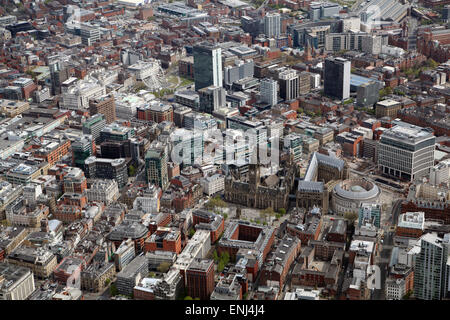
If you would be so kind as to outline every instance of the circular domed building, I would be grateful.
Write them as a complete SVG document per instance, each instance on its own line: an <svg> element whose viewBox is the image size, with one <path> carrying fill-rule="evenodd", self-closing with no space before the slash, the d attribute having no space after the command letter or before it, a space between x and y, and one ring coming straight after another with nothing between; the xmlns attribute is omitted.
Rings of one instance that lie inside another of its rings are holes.
<svg viewBox="0 0 450 320"><path fill-rule="evenodd" d="M376 202L378 199L381 192L377 185L365 179L347 179L337 184L332 191L332 208L336 215L342 215L347 212L352 212L357 213L362 202Z"/></svg>

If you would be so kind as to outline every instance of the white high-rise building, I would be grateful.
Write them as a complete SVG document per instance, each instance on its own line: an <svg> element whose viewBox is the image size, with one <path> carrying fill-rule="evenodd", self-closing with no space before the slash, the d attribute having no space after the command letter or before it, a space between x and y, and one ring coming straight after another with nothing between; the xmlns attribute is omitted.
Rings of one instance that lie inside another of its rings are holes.
<svg viewBox="0 0 450 320"><path fill-rule="evenodd" d="M89 108L89 100L97 98L106 95L106 87L93 78L86 78L82 80L72 82L73 78L71 78L62 84L68 83L67 89L63 88L63 108L71 110L80 110Z"/></svg>
<svg viewBox="0 0 450 320"><path fill-rule="evenodd" d="M252 59L245 60L247 61L241 60L236 60L233 66L226 66L224 69L224 81L225 85L231 86L234 82L244 78L253 77L254 71L254 63Z"/></svg>
<svg viewBox="0 0 450 320"><path fill-rule="evenodd" d="M435 141L435 137L431 129L420 127L399 121L397 121L393 127L384 131L379 143L378 150L378 165L382 172L387 175L405 180L412 181L426 177L428 178L434 163Z"/></svg>
<svg viewBox="0 0 450 320"><path fill-rule="evenodd" d="M443 183L448 183L450 179L450 159L445 159L447 160L442 161L433 167L431 168L430 177L430 184L435 185L439 185Z"/></svg>
<svg viewBox="0 0 450 320"><path fill-rule="evenodd" d="M265 15L264 20L264 34L268 37L276 37L280 35L281 33L281 19L280 14L276 13L269 13Z"/></svg>
<svg viewBox="0 0 450 320"><path fill-rule="evenodd" d="M101 35L100 30L98 27L85 23L83 25L82 23L80 30L82 43L89 46L93 43L99 40L100 40Z"/></svg>
<svg viewBox="0 0 450 320"><path fill-rule="evenodd" d="M427 233L420 238L420 251L416 258L414 273L414 297L421 300L440 300L448 294L449 284L448 276L449 266L447 262L449 249L448 236L446 240L439 237L434 233Z"/></svg>
<svg viewBox="0 0 450 320"><path fill-rule="evenodd" d="M261 80L260 86L261 100L266 103L268 103L272 106L276 105L277 103L277 81L275 80L266 78L266 79Z"/></svg>
<svg viewBox="0 0 450 320"><path fill-rule="evenodd" d="M299 97L299 76L296 70L291 69L287 69L279 73L280 96L284 100L288 101L296 99Z"/></svg>

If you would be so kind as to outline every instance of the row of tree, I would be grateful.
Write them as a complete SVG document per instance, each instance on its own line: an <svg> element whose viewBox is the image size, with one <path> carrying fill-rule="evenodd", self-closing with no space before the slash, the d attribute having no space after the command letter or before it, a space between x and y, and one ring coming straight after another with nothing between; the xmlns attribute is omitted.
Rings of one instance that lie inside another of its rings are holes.
<svg viewBox="0 0 450 320"><path fill-rule="evenodd" d="M218 268L216 269L220 272L222 272L227 264L230 262L230 256L227 251L222 252L220 256L218 254L216 250L214 250L213 254L213 258L216 263L218 263Z"/></svg>

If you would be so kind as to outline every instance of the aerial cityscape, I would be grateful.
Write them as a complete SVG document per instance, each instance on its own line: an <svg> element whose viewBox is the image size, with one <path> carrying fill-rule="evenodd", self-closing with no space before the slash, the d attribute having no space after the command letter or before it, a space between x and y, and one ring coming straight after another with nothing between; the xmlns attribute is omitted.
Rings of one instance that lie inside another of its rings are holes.
<svg viewBox="0 0 450 320"><path fill-rule="evenodd" d="M194 301L241 300L450 300L450 0L0 0L0 300L193 300L186 314L196 314ZM256 305L248 309L231 308L229 312L264 314ZM208 310L197 311L215 317L220 308Z"/></svg>

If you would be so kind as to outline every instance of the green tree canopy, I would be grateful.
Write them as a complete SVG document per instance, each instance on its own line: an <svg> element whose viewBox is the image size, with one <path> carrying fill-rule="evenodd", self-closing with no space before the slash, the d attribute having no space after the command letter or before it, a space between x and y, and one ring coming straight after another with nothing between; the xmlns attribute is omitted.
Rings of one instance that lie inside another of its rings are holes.
<svg viewBox="0 0 450 320"><path fill-rule="evenodd" d="M226 265L229 263L230 259L229 253L227 251L223 251L225 252L222 252L221 257L221 259L224 263Z"/></svg>
<svg viewBox="0 0 450 320"><path fill-rule="evenodd" d="M380 98L390 94L392 94L393 91L392 90L390 87L386 87L382 89L379 92L379 94Z"/></svg>
<svg viewBox="0 0 450 320"><path fill-rule="evenodd" d="M427 65L431 68L435 68L440 64L438 63L434 60L431 58L430 57L427 61Z"/></svg>
<svg viewBox="0 0 450 320"><path fill-rule="evenodd" d="M110 287L110 294L111 296L115 296L119 294L118 290L115 284L113 283Z"/></svg>
<svg viewBox="0 0 450 320"><path fill-rule="evenodd" d="M136 172L136 169L131 163L129 167L129 172L130 176L134 176Z"/></svg>
<svg viewBox="0 0 450 320"><path fill-rule="evenodd" d="M162 262L157 268L158 271L162 273L166 273L169 269L170 267L170 263L166 262Z"/></svg>
<svg viewBox="0 0 450 320"><path fill-rule="evenodd" d="M205 206L208 210L212 210L216 208L223 208L227 207L227 206L226 202L222 200L220 196L216 196L216 197L210 199L205 205Z"/></svg>
<svg viewBox="0 0 450 320"><path fill-rule="evenodd" d="M217 267L218 272L222 272L224 270L225 264L223 260L220 260L218 264L218 269Z"/></svg>
<svg viewBox="0 0 450 320"><path fill-rule="evenodd" d="M218 262L219 261L219 257L217 252L215 249L213 253L213 258L215 262Z"/></svg>
<svg viewBox="0 0 450 320"><path fill-rule="evenodd" d="M263 222L267 222L267 218L276 214L272 207L270 207L260 211L260 217L265 221Z"/></svg>
<svg viewBox="0 0 450 320"><path fill-rule="evenodd" d="M344 213L344 218L348 220L349 220L350 224L353 224L358 217L358 214L354 212L348 212Z"/></svg>

